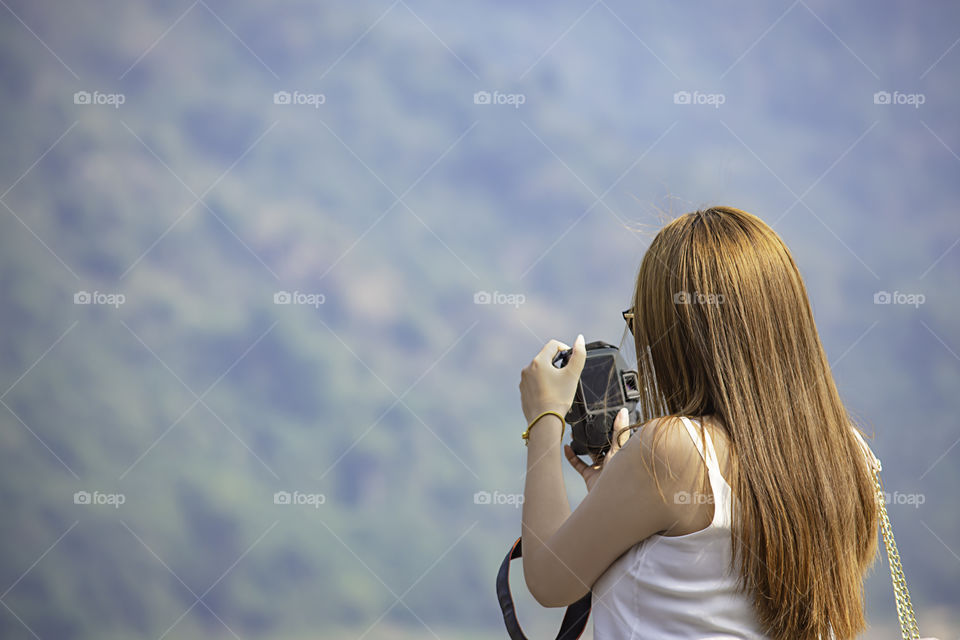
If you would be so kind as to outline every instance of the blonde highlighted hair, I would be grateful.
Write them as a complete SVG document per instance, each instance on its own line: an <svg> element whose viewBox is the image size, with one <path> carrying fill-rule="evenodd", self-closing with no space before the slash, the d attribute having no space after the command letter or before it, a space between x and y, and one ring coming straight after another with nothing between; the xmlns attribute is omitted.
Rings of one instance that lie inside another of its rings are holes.
<svg viewBox="0 0 960 640"><path fill-rule="evenodd" d="M864 627L863 576L876 555L878 515L872 478L835 385L797 265L780 237L758 217L735 208L715 206L678 217L659 231L642 260L635 287L632 324L641 386L640 421L630 429L662 416L715 416L727 436L731 473L728 479L738 504L732 526L733 560L742 588L753 594L756 615L770 636L779 640L805 640L854 638Z"/></svg>

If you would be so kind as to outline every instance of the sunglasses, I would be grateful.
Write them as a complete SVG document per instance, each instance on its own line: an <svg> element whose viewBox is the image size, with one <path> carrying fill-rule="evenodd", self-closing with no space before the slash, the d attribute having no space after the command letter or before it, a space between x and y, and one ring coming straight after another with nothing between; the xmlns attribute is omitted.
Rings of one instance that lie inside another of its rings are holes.
<svg viewBox="0 0 960 640"><path fill-rule="evenodd" d="M631 335L633 335L633 324L635 316L633 309L632 308L627 310L622 311L622 316Z"/></svg>

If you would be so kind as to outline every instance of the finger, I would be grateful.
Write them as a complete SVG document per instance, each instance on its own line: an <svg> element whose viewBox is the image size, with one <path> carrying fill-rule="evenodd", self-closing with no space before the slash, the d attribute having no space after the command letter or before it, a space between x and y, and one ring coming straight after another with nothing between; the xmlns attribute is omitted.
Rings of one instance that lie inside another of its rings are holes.
<svg viewBox="0 0 960 640"><path fill-rule="evenodd" d="M570 445L564 445L564 452L567 459L577 472L581 474L581 475L589 468L587 464L575 454Z"/></svg>
<svg viewBox="0 0 960 640"><path fill-rule="evenodd" d="M575 339L573 349L568 366L571 371L575 371L579 376L579 372L582 371L586 358L585 340L582 334L578 334L577 338Z"/></svg>
<svg viewBox="0 0 960 640"><path fill-rule="evenodd" d="M618 432L629 424L629 413L626 407L622 407L618 412L615 418L614 422L611 446L608 455L608 457L613 455L620 450L622 445L629 437L629 432L624 432L618 436Z"/></svg>
<svg viewBox="0 0 960 640"><path fill-rule="evenodd" d="M557 352L563 349L569 349L569 346L555 339L548 341L534 359L535 361L539 361L547 363L550 363Z"/></svg>

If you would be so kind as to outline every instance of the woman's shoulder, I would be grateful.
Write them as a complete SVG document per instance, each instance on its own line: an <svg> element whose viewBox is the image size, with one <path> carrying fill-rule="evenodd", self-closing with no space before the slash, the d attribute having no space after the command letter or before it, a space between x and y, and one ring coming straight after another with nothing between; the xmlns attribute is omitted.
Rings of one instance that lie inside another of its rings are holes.
<svg viewBox="0 0 960 640"><path fill-rule="evenodd" d="M723 469L728 447L726 432L720 421L711 416L686 416L695 429L692 435L680 416L666 416L652 419L644 423L637 429L638 443L634 444L650 462L683 464L694 462L699 466L702 461L697 444L700 440L701 426L706 430Z"/></svg>
<svg viewBox="0 0 960 640"><path fill-rule="evenodd" d="M640 473L653 476L659 487L664 490L671 487L678 481L688 480L687 475L693 476L701 458L681 418L669 416L650 420L639 426L623 446L620 452L634 460Z"/></svg>
<svg viewBox="0 0 960 640"><path fill-rule="evenodd" d="M705 462L692 437L700 438L702 424L706 430L717 454L722 474L726 464L727 438L721 425L714 419L689 416L695 433L690 433L682 418L675 416L668 416L651 420L643 424L624 447L623 452L632 448L632 455L639 459L640 473L652 475L670 512L670 520L675 523L662 533L670 536L687 534L704 528L712 521L714 500ZM695 500L689 498L695 495L705 498Z"/></svg>

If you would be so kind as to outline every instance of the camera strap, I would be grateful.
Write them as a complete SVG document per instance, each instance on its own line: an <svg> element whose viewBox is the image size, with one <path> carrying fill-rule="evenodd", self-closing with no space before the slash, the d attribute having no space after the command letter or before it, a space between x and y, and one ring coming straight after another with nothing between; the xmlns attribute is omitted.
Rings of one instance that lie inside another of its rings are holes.
<svg viewBox="0 0 960 640"><path fill-rule="evenodd" d="M517 620L513 599L510 589L509 580L509 568L511 561L522 556L521 538L518 538L507 554L498 572L496 583L497 594L503 617L509 636L513 640L527 640L527 636L523 632ZM591 594L589 591L584 597L567 607L556 640L576 640L582 635L589 617L591 606Z"/></svg>

